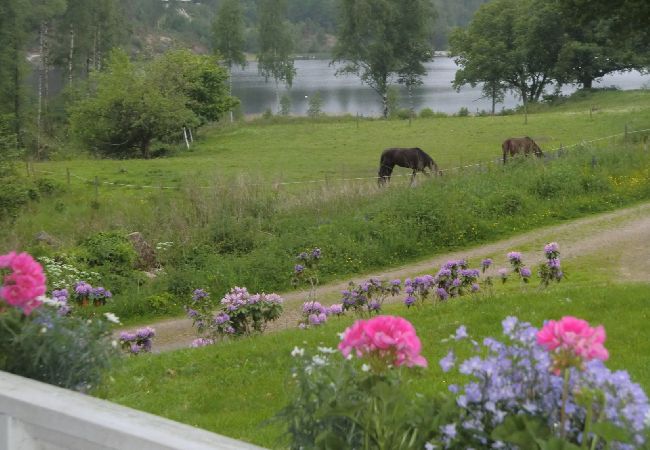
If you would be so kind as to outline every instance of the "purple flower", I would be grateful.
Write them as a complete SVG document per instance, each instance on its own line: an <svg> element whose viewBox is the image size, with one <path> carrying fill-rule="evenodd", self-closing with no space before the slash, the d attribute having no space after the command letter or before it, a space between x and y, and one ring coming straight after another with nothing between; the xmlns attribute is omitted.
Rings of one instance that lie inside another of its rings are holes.
<svg viewBox="0 0 650 450"><path fill-rule="evenodd" d="M133 343L129 348L131 353L134 354L139 354L142 349L142 348L139 344L135 343Z"/></svg>
<svg viewBox="0 0 650 450"><path fill-rule="evenodd" d="M92 286L89 284L83 281L79 281L75 286L75 293L80 296L89 296L92 291Z"/></svg>
<svg viewBox="0 0 650 450"><path fill-rule="evenodd" d="M136 330L136 336L141 339L149 339L155 336L155 329L151 327L146 327Z"/></svg>
<svg viewBox="0 0 650 450"><path fill-rule="evenodd" d="M446 356L439 361L440 367L445 373L452 369L455 363L455 357L454 352L450 350Z"/></svg>
<svg viewBox="0 0 650 450"><path fill-rule="evenodd" d="M376 312L381 310L381 305L378 301L374 300L373 300L368 303L368 308L370 311L374 311Z"/></svg>
<svg viewBox="0 0 650 450"><path fill-rule="evenodd" d="M224 324L230 320L230 316L226 313L224 312L220 312L214 316L214 320L215 324L220 325Z"/></svg>
<svg viewBox="0 0 650 450"><path fill-rule="evenodd" d="M485 258L481 263L481 266L483 270L485 270L489 268L492 265L493 261L493 260L489 258Z"/></svg>
<svg viewBox="0 0 650 450"><path fill-rule="evenodd" d="M314 248L311 253L312 258L317 259L319 259L321 256L321 252L320 248Z"/></svg>
<svg viewBox="0 0 650 450"><path fill-rule="evenodd" d="M520 270L520 275L524 278L529 278L531 275L531 270L527 267L522 267Z"/></svg>
<svg viewBox="0 0 650 450"><path fill-rule="evenodd" d="M58 290L53 290L52 292L52 296L55 300L60 301L67 301L69 297L69 295L68 291L65 287L64 289Z"/></svg>
<svg viewBox="0 0 650 450"><path fill-rule="evenodd" d="M503 279L506 279L508 276L508 269L504 268L502 268L498 269L498 271L499 276Z"/></svg>
<svg viewBox="0 0 650 450"><path fill-rule="evenodd" d="M396 280L392 280L391 283L392 286L400 286L401 284L401 280L399 279L394 279Z"/></svg>
<svg viewBox="0 0 650 450"><path fill-rule="evenodd" d="M196 348L214 344L214 340L209 338L197 338L192 341L190 345L191 348Z"/></svg>
<svg viewBox="0 0 650 450"><path fill-rule="evenodd" d="M404 304L408 307L412 306L416 301L416 299L414 296L410 295L408 295L404 300Z"/></svg>
<svg viewBox="0 0 650 450"><path fill-rule="evenodd" d="M439 289L438 287L436 291L438 296L441 300L446 300L449 296L449 294L444 288L440 287Z"/></svg>
<svg viewBox="0 0 650 450"><path fill-rule="evenodd" d="M458 341L468 337L467 330L466 332L466 328L463 324L457 328L455 332L454 339Z"/></svg>
<svg viewBox="0 0 650 450"><path fill-rule="evenodd" d="M308 317L309 324L312 325L316 326L321 324L321 322L320 318L318 314L310 314Z"/></svg>
<svg viewBox="0 0 650 450"><path fill-rule="evenodd" d="M341 304L334 304L329 307L329 314L332 315L342 315L343 313L343 305Z"/></svg>
<svg viewBox="0 0 650 450"><path fill-rule="evenodd" d="M559 246L557 242L553 242L546 244L544 247L544 251L547 257L547 258L551 258L555 256L559 251Z"/></svg>
<svg viewBox="0 0 650 450"><path fill-rule="evenodd" d="M473 283L471 286L471 292L478 292L480 289L480 285L477 283Z"/></svg>
<svg viewBox="0 0 650 450"><path fill-rule="evenodd" d="M554 269L559 269L560 267L560 260L557 258L552 258L547 261L549 268Z"/></svg>
<svg viewBox="0 0 650 450"><path fill-rule="evenodd" d="M303 272L304 270L304 266L299 264L296 264L294 267L294 272L297 274L299 274Z"/></svg>
<svg viewBox="0 0 650 450"><path fill-rule="evenodd" d="M131 332L121 331L119 337L120 335L120 341L124 342L128 342L135 341L136 339L136 334Z"/></svg>
<svg viewBox="0 0 650 450"><path fill-rule="evenodd" d="M512 263L514 264L517 263L521 263L521 260L522 256L520 252L509 252L507 255L508 260Z"/></svg>
<svg viewBox="0 0 650 450"><path fill-rule="evenodd" d="M195 310L191 308L187 308L187 310L186 312L188 317L191 318L197 317L199 315L198 311Z"/></svg>
<svg viewBox="0 0 650 450"><path fill-rule="evenodd" d="M192 297L193 301L198 301L203 299L209 296L209 295L205 290L201 289L196 289L193 291L193 295Z"/></svg>

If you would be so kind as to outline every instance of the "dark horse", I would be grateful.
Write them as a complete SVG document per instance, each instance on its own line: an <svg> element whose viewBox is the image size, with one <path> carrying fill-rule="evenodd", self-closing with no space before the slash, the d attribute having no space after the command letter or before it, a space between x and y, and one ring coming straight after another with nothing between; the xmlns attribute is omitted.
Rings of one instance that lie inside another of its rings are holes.
<svg viewBox="0 0 650 450"><path fill-rule="evenodd" d="M378 183L380 186L389 181L395 165L402 167L413 169L411 180L411 185L418 171L422 172L427 175L431 175L424 170L429 169L431 173L438 174L440 173L437 165L429 155L419 148L388 148L383 151L380 160L380 165L378 175Z"/></svg>
<svg viewBox="0 0 650 450"><path fill-rule="evenodd" d="M505 140L502 145L503 155L503 162L505 165L507 156L513 157L522 153L526 156L533 152L538 157L543 157L544 155L540 147L529 136L519 138L510 138Z"/></svg>

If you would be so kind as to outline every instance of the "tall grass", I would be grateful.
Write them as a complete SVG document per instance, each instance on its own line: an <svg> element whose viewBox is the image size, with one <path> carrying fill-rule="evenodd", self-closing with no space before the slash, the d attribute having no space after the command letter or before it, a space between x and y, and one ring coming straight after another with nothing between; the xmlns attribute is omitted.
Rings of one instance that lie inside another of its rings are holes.
<svg viewBox="0 0 650 450"><path fill-rule="evenodd" d="M77 222L75 230L81 233L101 229L101 223L111 223L114 229L131 231L137 229L154 241L174 241L174 246L161 256L167 272L153 282L134 281L123 286L107 286L118 292L113 311L126 317L146 313L141 298L163 291L182 299L197 287L207 288L216 295L224 294L231 286L242 285L259 292L287 291L295 255L308 248L321 247L324 256L320 269L323 282L400 264L437 253L485 242L556 222L612 209L650 198L650 156L640 143L599 148L588 146L573 149L562 157L545 161L533 159L513 160L506 165L490 164L420 181L416 188L409 188L406 180L395 180L388 189L377 189L373 181L306 188L303 184L280 189L241 176L228 183L215 183L207 187L200 180L184 180L182 189L172 192L156 192L149 195L148 202L126 202L120 209L103 204L83 223ZM54 220L70 221L69 212L59 219L53 211Z"/></svg>

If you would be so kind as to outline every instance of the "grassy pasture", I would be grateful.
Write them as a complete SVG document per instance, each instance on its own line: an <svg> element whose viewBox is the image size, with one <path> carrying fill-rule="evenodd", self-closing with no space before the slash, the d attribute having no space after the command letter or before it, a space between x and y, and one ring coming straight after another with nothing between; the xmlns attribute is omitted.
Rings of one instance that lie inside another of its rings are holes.
<svg viewBox="0 0 650 450"><path fill-rule="evenodd" d="M96 394L116 402L267 447L281 447L282 428L276 423L266 427L266 422L277 413L291 394L290 373L291 362L290 351L296 346L315 350L316 346L337 346L337 335L353 322L352 316L330 320L325 326L306 331L294 329L197 349L190 349L155 355L145 355L127 359L112 375ZM501 337L501 320L511 314L540 327L545 319L557 319L564 315L574 315L605 326L607 333L606 346L612 355L607 366L613 369L626 369L646 390L650 388L650 334L646 325L648 320L648 285L625 285L607 282L585 281L557 285L542 291L531 285L506 284L507 290L495 285L493 295L483 294L477 297L464 297L441 305L407 309L401 305L388 305L386 313L404 316L414 324L423 342L423 353L429 362L429 369L413 373L413 389L423 394L444 391L449 383L463 382L455 376L443 373L437 363L449 350L450 344L441 341L450 336L459 325L465 324L471 336L479 342L486 336Z"/></svg>
<svg viewBox="0 0 650 450"><path fill-rule="evenodd" d="M643 134L631 134L628 142L606 139L563 158L544 163L534 160L503 166L497 163L483 165L481 173L473 169L419 183L416 189L409 189L407 179L396 177L389 189L377 189L374 178L337 182L337 178L374 177L380 149L392 145L419 145L433 154L442 168L500 157L500 142L506 136L527 134L537 138L546 150L560 143L566 145L623 132L626 123L630 130L650 127L650 97L646 91L600 92L582 100L570 111L571 100L547 112L531 115L526 126L521 116L475 117L454 117L400 121L360 120L358 126L354 118L326 118L319 120L273 118L271 122L221 126L208 130L192 151L147 161L78 159L37 164L35 170L45 172L63 188L55 195L30 204L14 223L0 229L0 241L4 247L23 249L37 254L74 253L82 239L109 230L124 234L139 230L150 243L172 241L175 246L161 255L167 274L153 281L115 277L113 267L105 267L103 284L117 294L110 310L128 320L156 313L143 300L156 293L169 292L179 300L186 298L191 290L202 286L219 296L236 284L256 291L288 290L294 255L308 248L321 246L327 256L322 268L323 282L415 260L451 249L461 248L568 219L612 209L650 198L650 154L644 150ZM33 237L43 229L62 242L56 251L34 244ZM155 188L124 187L84 182L97 176L101 183L146 184ZM326 178L328 182L279 186L277 182ZM590 117L586 105L601 104L605 105ZM71 169L71 184L66 184L66 168Z"/></svg>
<svg viewBox="0 0 650 450"><path fill-rule="evenodd" d="M175 187L192 180L207 187L217 180L226 183L234 177L243 175L250 180L257 180L266 183L376 176L380 151L384 148L395 146L407 147L418 146L428 152L443 169L476 162L497 159L501 156L501 142L508 137L528 135L536 139L543 149L549 150L623 132L627 123L629 130L647 128L650 121L650 91L625 91L621 92L601 92L586 96L578 95L575 101L566 101L555 107L539 106L540 113L530 114L526 125L522 115L486 117L440 117L407 121L389 121L348 117L313 120L303 118L286 120L257 121L253 123L217 125L203 132L191 151L179 151L176 156L149 160L109 160L83 159L38 163L36 169L55 173L63 181L67 167L74 174L90 180L97 176L101 182L138 185ZM591 107L598 108L592 113L588 113Z"/></svg>

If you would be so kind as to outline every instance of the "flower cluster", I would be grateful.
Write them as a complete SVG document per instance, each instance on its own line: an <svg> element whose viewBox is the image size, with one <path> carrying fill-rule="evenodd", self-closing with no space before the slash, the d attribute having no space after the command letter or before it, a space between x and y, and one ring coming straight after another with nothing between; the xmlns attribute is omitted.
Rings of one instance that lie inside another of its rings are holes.
<svg viewBox="0 0 650 450"><path fill-rule="evenodd" d="M546 258L546 262L540 265L539 271L539 275L541 279L541 283L545 286L548 286L552 281L560 282L564 275L561 266L559 255L559 245L555 242L551 242L544 247L544 253Z"/></svg>
<svg viewBox="0 0 650 450"><path fill-rule="evenodd" d="M537 343L552 353L553 369L556 374L560 374L561 371L570 367L576 367L581 368L584 363L594 359L606 361L609 355L603 344L606 337L603 326L590 327L587 321L570 316L566 316L558 321L551 320L545 323L543 327L537 334Z"/></svg>
<svg viewBox="0 0 650 450"><path fill-rule="evenodd" d="M640 387L631 381L626 372L612 372L603 365L602 360L606 353L602 344L604 333L601 327L592 328L578 319L549 323L541 331L512 317L508 317L501 323L508 342L504 343L491 338L484 339L482 349L475 343L476 354L458 365L459 372L474 379L463 386L450 385L450 391L455 395L459 413L455 421L457 436L442 435L437 443L443 448L451 448L461 442L470 447L491 448L512 448L506 445L509 427L505 423L507 418L523 418L530 420L543 419L543 425L571 442L581 444L587 427L595 416L631 432L637 445L643 442L644 418L650 409L647 398ZM565 381L556 371L557 354L547 350L568 347L581 354L583 363L571 366ZM439 362L444 372L448 371L457 365L453 351ZM603 392L600 400L593 400L587 405L582 399L586 392ZM502 440L494 439L502 435Z"/></svg>
<svg viewBox="0 0 650 450"><path fill-rule="evenodd" d="M78 281L74 287L74 300L79 306L86 307L91 301L96 306L101 306L106 304L107 300L112 299L112 293L103 287L95 287L84 281Z"/></svg>
<svg viewBox="0 0 650 450"><path fill-rule="evenodd" d="M507 254L507 258L513 269L514 273L518 274L523 282L528 283L532 274L531 270L523 264L521 252L512 251ZM502 276L503 283L506 281L507 276L504 277Z"/></svg>
<svg viewBox="0 0 650 450"><path fill-rule="evenodd" d="M13 251L4 255L0 255L0 271L10 271L4 276L0 290L0 298L10 305L21 309L25 315L29 315L33 310L39 307L43 303L37 298L45 294L46 288L46 279L41 265L30 255L26 253L17 254Z"/></svg>
<svg viewBox="0 0 650 450"><path fill-rule="evenodd" d="M202 347L214 344L215 343L214 339L208 338L197 338L192 341L190 345L191 348L195 348Z"/></svg>
<svg viewBox="0 0 650 450"><path fill-rule="evenodd" d="M346 358L353 353L359 357L368 360L371 369L379 373L392 366L398 367L404 365L408 367L416 366L427 367L427 360L420 355L421 343L412 324L405 319L395 316L378 316L368 320L358 320L350 327L345 330L338 348Z"/></svg>
<svg viewBox="0 0 650 450"><path fill-rule="evenodd" d="M219 336L230 335L249 335L255 332L263 332L268 322L275 320L281 315L283 299L278 295L273 293L269 294L264 293L251 295L245 287L233 287L220 301L216 312L208 293L201 289L194 290L192 301L186 308L187 315L193 319L193 325L197 327L199 334L207 333L213 340Z"/></svg>
<svg viewBox="0 0 650 450"><path fill-rule="evenodd" d="M481 272L477 269L470 269L467 262L463 259L459 260L451 260L445 263L440 269L435 276L428 275L424 275L411 279L405 279L405 292L407 296L404 300L404 304L409 307L415 304L422 304L426 299L430 297L434 300L444 301L451 297L455 297L477 292L481 289L478 282ZM484 269L490 265L492 261L484 260L481 265Z"/></svg>
<svg viewBox="0 0 650 450"><path fill-rule="evenodd" d="M124 331L120 333L119 338L120 344L123 349L131 354L136 355L143 352L150 352L152 347L152 341L155 334L155 329L150 327L146 327L135 330L135 332Z"/></svg>
<svg viewBox="0 0 650 450"><path fill-rule="evenodd" d="M340 316L344 314L344 304L334 304L326 307L317 301L303 302L302 313L302 318L299 322L298 326L302 329L305 329L311 326L317 326L325 323L330 316Z"/></svg>
<svg viewBox="0 0 650 450"><path fill-rule="evenodd" d="M384 302L388 296L394 296L400 293L401 280L384 281L374 277L355 286L354 282L350 281L348 289L342 291L342 304L345 311L352 310L358 315L370 315L379 313Z"/></svg>
<svg viewBox="0 0 650 450"><path fill-rule="evenodd" d="M44 256L36 258L43 266L47 277L49 288L59 290L72 288L78 280L86 280L93 283L100 279L100 274L93 271L87 271L81 270L65 260L71 259L64 255L60 255L54 258Z"/></svg>

